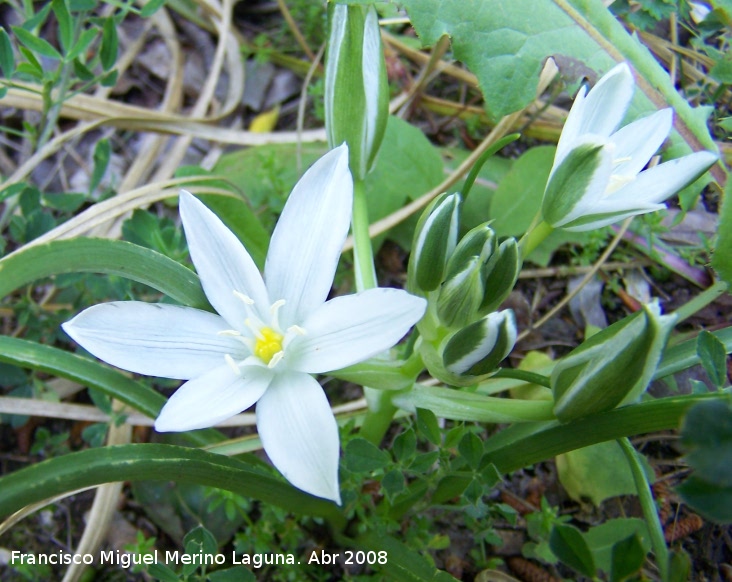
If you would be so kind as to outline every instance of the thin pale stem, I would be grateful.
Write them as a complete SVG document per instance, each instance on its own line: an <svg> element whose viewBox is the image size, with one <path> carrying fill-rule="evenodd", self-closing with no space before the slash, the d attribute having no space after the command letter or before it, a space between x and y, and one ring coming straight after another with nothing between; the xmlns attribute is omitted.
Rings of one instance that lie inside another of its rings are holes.
<svg viewBox="0 0 732 582"><path fill-rule="evenodd" d="M661 579L665 582L669 579L669 554L665 539L663 530L649 483L643 467L633 446L627 438L622 438L618 441L629 465L632 473L646 523L648 527L653 549L660 572Z"/></svg>

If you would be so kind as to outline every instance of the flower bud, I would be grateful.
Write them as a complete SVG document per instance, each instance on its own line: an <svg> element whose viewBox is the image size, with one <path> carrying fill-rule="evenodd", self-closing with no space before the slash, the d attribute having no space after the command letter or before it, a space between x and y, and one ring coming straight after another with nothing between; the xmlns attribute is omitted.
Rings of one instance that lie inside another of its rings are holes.
<svg viewBox="0 0 732 582"><path fill-rule="evenodd" d="M522 263L517 242L514 238L509 238L501 243L486 264L483 270L484 276L484 295L480 307L480 315L489 313L497 309L510 293L515 285L521 269Z"/></svg>
<svg viewBox="0 0 732 582"><path fill-rule="evenodd" d="M495 234L488 221L472 229L460 240L448 261L446 278L449 279L459 272L464 270L465 266L472 257L477 257L483 266L493 254L495 250L496 246Z"/></svg>
<svg viewBox="0 0 732 582"><path fill-rule="evenodd" d="M566 422L587 415L608 410L636 400L647 387L659 362L671 330L677 319L675 315L660 316L659 302L655 301L636 313L612 325L593 336L570 353L555 366L550 380L555 400L554 412L559 421Z"/></svg>
<svg viewBox="0 0 732 582"><path fill-rule="evenodd" d="M407 287L410 292L423 295L435 289L442 283L448 259L456 248L459 223L460 194L449 194L444 194L435 199L423 212L416 226L408 268L408 280Z"/></svg>
<svg viewBox="0 0 732 582"><path fill-rule="evenodd" d="M517 333L514 313L510 310L492 313L455 333L446 341L442 356L444 365L448 372L463 377L479 377L487 375L495 371L500 363L511 351L516 341Z"/></svg>
<svg viewBox="0 0 732 582"><path fill-rule="evenodd" d="M483 298L482 265L478 256L472 256L467 260L463 270L448 278L441 287L437 298L436 305L437 314L441 324L449 328L460 328L476 320L478 309Z"/></svg>
<svg viewBox="0 0 732 582"><path fill-rule="evenodd" d="M328 6L329 27L328 50L325 77L325 105L326 129L329 145L332 149L345 141L349 147L349 165L355 180L363 180L374 164L385 130L388 114L388 82L377 14L373 5L347 5L330 2Z"/></svg>

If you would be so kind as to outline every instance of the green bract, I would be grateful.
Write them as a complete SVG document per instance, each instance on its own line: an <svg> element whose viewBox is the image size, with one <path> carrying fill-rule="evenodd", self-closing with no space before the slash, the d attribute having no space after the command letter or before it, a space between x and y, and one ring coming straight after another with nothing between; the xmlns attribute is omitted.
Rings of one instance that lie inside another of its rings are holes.
<svg viewBox="0 0 732 582"><path fill-rule="evenodd" d="M605 411L636 400L647 387L659 362L670 333L677 319L675 315L661 316L659 304L655 301L636 313L612 325L588 339L557 364L551 376L551 384L555 400L554 412L558 419L565 422L594 413Z"/></svg>
<svg viewBox="0 0 732 582"><path fill-rule="evenodd" d="M385 130L388 113L388 82L376 10L373 6L349 5L329 3L328 9L329 25L328 52L325 77L325 103L326 129L329 145L332 149L344 142L348 143L350 152L349 165L355 180L363 180L375 161Z"/></svg>

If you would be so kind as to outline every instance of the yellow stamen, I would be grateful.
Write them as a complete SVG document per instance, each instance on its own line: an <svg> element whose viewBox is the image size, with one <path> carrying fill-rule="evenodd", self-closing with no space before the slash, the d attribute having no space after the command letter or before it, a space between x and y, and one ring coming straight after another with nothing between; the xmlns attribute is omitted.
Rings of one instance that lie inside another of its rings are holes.
<svg viewBox="0 0 732 582"><path fill-rule="evenodd" d="M260 328L253 352L256 356L266 364L270 364L274 356L283 351L282 343L283 339L282 335L271 328L267 327ZM275 363L280 360L278 358Z"/></svg>

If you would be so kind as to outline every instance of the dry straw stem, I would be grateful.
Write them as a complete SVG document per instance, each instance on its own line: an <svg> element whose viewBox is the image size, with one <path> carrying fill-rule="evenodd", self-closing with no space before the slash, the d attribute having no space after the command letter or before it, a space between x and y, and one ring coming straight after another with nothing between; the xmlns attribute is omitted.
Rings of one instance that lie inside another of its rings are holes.
<svg viewBox="0 0 732 582"><path fill-rule="evenodd" d="M75 552L79 554L91 554L96 553L106 537L120 497L124 483L120 482L102 484L97 489L86 523L84 531ZM107 438L107 445L111 446L131 443L132 427L128 424L116 425L110 422ZM72 563L65 573L62 582L77 582L87 568L86 564ZM113 407L118 408L118 403L113 401Z"/></svg>
<svg viewBox="0 0 732 582"><path fill-rule="evenodd" d="M629 226L632 221L633 217L628 217L622 224L619 230L611 242L597 261L587 273L576 287L569 293L556 305L536 322L520 333L517 338L517 342L525 338L534 330L539 328L551 319L573 299L596 274L606 262L619 243L622 239Z"/></svg>
<svg viewBox="0 0 732 582"><path fill-rule="evenodd" d="M53 241L86 235L92 229L137 208L144 207L164 199L177 197L179 191L178 187L185 184L187 189L194 194L203 192L228 196L236 196L230 191L212 187L195 187L192 183L211 181L217 179L216 177L203 176L172 179L145 185L96 204L81 213L27 244L16 252L28 247Z"/></svg>
<svg viewBox="0 0 732 582"><path fill-rule="evenodd" d="M0 400L0 414L9 414L62 419L83 422L111 422L111 417L93 405L74 404L62 402L47 401L38 399L3 396ZM152 427L155 419L127 407L119 410L125 417L124 425ZM256 425L256 417L254 413L241 413L216 425L218 428L250 426ZM361 411L366 409L367 405L364 397L333 407L334 414L347 414Z"/></svg>

